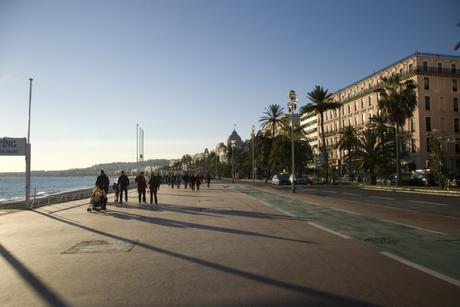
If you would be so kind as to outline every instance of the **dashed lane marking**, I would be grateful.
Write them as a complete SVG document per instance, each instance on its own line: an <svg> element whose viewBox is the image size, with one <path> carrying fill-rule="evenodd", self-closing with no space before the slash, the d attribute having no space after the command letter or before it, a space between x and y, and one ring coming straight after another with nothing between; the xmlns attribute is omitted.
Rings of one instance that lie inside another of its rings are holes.
<svg viewBox="0 0 460 307"><path fill-rule="evenodd" d="M446 233L440 232L425 228L408 224L398 222L385 219L381 219L381 221L387 222L390 223L404 226L415 229L420 230L421 230L437 234L442 235L446 235Z"/></svg>
<svg viewBox="0 0 460 307"><path fill-rule="evenodd" d="M286 210L280 209L278 208L277 210L282 213L291 217L296 217L295 215L290 213L291 212L284 211Z"/></svg>
<svg viewBox="0 0 460 307"><path fill-rule="evenodd" d="M341 193L342 195L353 196L361 196L361 194L355 193L349 193L343 192L345 193Z"/></svg>
<svg viewBox="0 0 460 307"><path fill-rule="evenodd" d="M409 202L421 204L431 205L438 206L448 206L448 204L432 202L425 201L409 200Z"/></svg>
<svg viewBox="0 0 460 307"><path fill-rule="evenodd" d="M322 192L334 194L337 194L337 191L325 190L319 190Z"/></svg>
<svg viewBox="0 0 460 307"><path fill-rule="evenodd" d="M330 233L340 237L344 239L351 239L351 237L345 235L332 230L319 225L313 222L307 222L307 224L308 224L315 227Z"/></svg>
<svg viewBox="0 0 460 307"><path fill-rule="evenodd" d="M386 200L394 200L396 199L388 197L374 196L369 196L369 198L379 199Z"/></svg>
<svg viewBox="0 0 460 307"><path fill-rule="evenodd" d="M361 214L356 212L344 209L334 207L330 207L330 208L341 212L348 213L354 215L361 215Z"/></svg>
<svg viewBox="0 0 460 307"><path fill-rule="evenodd" d="M388 252L383 251L379 253L399 262L416 269L442 280L454 285L458 287L460 287L460 281L432 270L420 265L400 257Z"/></svg>

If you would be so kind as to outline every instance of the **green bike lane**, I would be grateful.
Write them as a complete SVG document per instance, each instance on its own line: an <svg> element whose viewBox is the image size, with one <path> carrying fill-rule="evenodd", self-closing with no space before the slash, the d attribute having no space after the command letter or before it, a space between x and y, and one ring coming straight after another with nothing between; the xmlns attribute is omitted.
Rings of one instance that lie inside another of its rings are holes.
<svg viewBox="0 0 460 307"><path fill-rule="evenodd" d="M316 205L309 202L259 190L245 185L234 185L232 189L258 200L289 215L301 218L317 227L323 227L326 231L331 230L341 237L354 239L376 248L383 254L401 262L408 261L414 264L417 269L424 271L425 268L434 271L430 274L456 285L460 287L460 266L458 265L460 257L460 238L447 235L438 234L420 229L416 229L370 217L340 211Z"/></svg>

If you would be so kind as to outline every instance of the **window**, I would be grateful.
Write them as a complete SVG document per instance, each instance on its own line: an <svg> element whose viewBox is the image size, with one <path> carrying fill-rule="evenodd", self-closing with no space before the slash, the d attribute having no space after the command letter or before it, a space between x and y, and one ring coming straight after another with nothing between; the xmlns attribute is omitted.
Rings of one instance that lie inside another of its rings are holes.
<svg viewBox="0 0 460 307"><path fill-rule="evenodd" d="M371 96L369 96L368 99L368 106L371 106L372 102L371 100Z"/></svg>
<svg viewBox="0 0 460 307"><path fill-rule="evenodd" d="M415 132L415 125L414 120L412 117L410 120L410 132Z"/></svg>
<svg viewBox="0 0 460 307"><path fill-rule="evenodd" d="M414 153L416 152L416 141L415 139L411 139L411 152Z"/></svg>
<svg viewBox="0 0 460 307"><path fill-rule="evenodd" d="M431 110L431 101L430 96L425 96L425 110Z"/></svg>
<svg viewBox="0 0 460 307"><path fill-rule="evenodd" d="M347 105L348 109L348 114L352 113L351 112L350 104Z"/></svg>
<svg viewBox="0 0 460 307"><path fill-rule="evenodd" d="M409 72L412 72L413 70L413 64L411 64L413 63L409 64Z"/></svg>
<svg viewBox="0 0 460 307"><path fill-rule="evenodd" d="M365 108L364 107L364 100L362 97L361 102L361 109Z"/></svg>
<svg viewBox="0 0 460 307"><path fill-rule="evenodd" d="M456 143L455 146L455 153L460 153L460 144Z"/></svg>
<svg viewBox="0 0 460 307"><path fill-rule="evenodd" d="M430 138L426 138L426 148L427 152L431 152L430 143Z"/></svg>
<svg viewBox="0 0 460 307"><path fill-rule="evenodd" d="M455 133L460 132L459 124L459 120L460 119L456 118L454 120L454 131L457 132Z"/></svg>
<svg viewBox="0 0 460 307"><path fill-rule="evenodd" d="M365 123L366 115L367 114L363 113L361 114L361 118L363 125Z"/></svg>
<svg viewBox="0 0 460 307"><path fill-rule="evenodd" d="M458 112L459 109L458 104L459 106L458 102L458 99L459 98L455 97L453 99L453 108L454 112Z"/></svg>
<svg viewBox="0 0 460 307"><path fill-rule="evenodd" d="M426 127L426 131L429 132L433 131L432 130L431 123L431 117L427 117L425 118L426 124L425 122L426 126L424 127Z"/></svg>
<svg viewBox="0 0 460 307"><path fill-rule="evenodd" d="M423 63L423 71L426 72L428 71L428 64L425 60Z"/></svg>
<svg viewBox="0 0 460 307"><path fill-rule="evenodd" d="M358 116L355 116L355 126L357 126L359 122L358 121Z"/></svg>
<svg viewBox="0 0 460 307"><path fill-rule="evenodd" d="M425 90L429 90L429 78L425 77L424 80L424 88Z"/></svg>
<svg viewBox="0 0 460 307"><path fill-rule="evenodd" d="M402 68L399 69L399 73L401 76L403 71Z"/></svg>
<svg viewBox="0 0 460 307"><path fill-rule="evenodd" d="M357 109L357 101L354 101L354 110L356 113Z"/></svg>
<svg viewBox="0 0 460 307"><path fill-rule="evenodd" d="M457 81L458 80L454 79L452 81L452 90L455 92L457 92Z"/></svg>
<svg viewBox="0 0 460 307"><path fill-rule="evenodd" d="M442 63L437 63L437 67L438 73L442 73Z"/></svg>
<svg viewBox="0 0 460 307"><path fill-rule="evenodd" d="M451 64L451 71L452 73L456 73L456 64Z"/></svg>

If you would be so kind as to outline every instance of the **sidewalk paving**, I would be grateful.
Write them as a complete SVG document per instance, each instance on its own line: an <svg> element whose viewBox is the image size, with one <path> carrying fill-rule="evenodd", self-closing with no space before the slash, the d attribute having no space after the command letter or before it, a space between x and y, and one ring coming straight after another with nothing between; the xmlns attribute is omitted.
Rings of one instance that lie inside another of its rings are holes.
<svg viewBox="0 0 460 307"><path fill-rule="evenodd" d="M109 205L107 213L86 213L88 199L42 207L34 210L24 210L0 216L0 299L3 306L63 306L306 306L361 306L384 305L431 306L436 300L439 306L451 304L458 299L457 288L381 256L377 251L354 240L344 240L307 224L304 219L287 216L278 211L240 193L229 185L217 184L208 189L203 186L200 192L161 186L158 207L137 203L137 193L131 190L128 204L121 206Z"/></svg>

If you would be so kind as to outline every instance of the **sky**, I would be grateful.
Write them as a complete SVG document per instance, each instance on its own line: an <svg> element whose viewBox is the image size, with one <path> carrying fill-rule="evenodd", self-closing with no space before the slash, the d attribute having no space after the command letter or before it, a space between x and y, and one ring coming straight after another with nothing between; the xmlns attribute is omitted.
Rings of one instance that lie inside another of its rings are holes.
<svg viewBox="0 0 460 307"><path fill-rule="evenodd" d="M31 128L32 170L52 170L85 167L100 163L136 160L136 123L145 130L145 159L165 158L171 159L213 148L220 142L225 142L235 126L242 139L249 138L251 124L259 125L259 119L265 107L271 104L287 105L289 89L297 90L300 106L307 104L306 95L316 84L321 85L333 92L358 80L417 51L442 54L460 55L453 48L460 38L459 16L460 0L383 1L364 0L334 1L252 0L114 1L103 0L55 1L0 0L0 137L25 137L27 133L29 78L33 78ZM25 170L24 157L1 156L0 172Z"/></svg>

